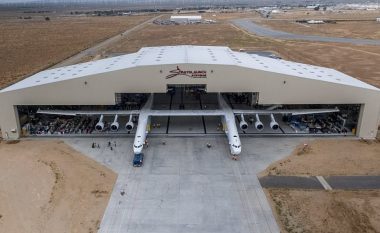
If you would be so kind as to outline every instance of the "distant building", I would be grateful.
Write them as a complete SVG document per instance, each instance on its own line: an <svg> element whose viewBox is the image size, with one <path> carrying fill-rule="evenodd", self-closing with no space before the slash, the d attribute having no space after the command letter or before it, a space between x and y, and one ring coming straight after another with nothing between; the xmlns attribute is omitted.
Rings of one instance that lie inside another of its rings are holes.
<svg viewBox="0 0 380 233"><path fill-rule="evenodd" d="M318 4L316 5L312 5L306 6L306 9L312 9L318 11L320 9L320 5Z"/></svg>
<svg viewBox="0 0 380 233"><path fill-rule="evenodd" d="M171 16L170 21L177 23L183 24L190 23L200 23L202 20L202 16L196 16L185 15L181 16Z"/></svg>
<svg viewBox="0 0 380 233"><path fill-rule="evenodd" d="M310 24L324 24L325 22L321 20L308 20L307 23Z"/></svg>
<svg viewBox="0 0 380 233"><path fill-rule="evenodd" d="M375 21L380 22L380 17L375 19L377 20Z"/></svg>

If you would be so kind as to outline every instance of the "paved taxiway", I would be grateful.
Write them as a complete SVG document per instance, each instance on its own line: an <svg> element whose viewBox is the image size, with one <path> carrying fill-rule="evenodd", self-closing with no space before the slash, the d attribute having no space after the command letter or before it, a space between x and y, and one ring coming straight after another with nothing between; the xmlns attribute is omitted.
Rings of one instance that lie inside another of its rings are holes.
<svg viewBox="0 0 380 233"><path fill-rule="evenodd" d="M144 151L145 155L144 167L136 168L131 166L133 154L131 150L134 138L97 138L65 139L65 141L76 149L117 172L118 178L109 203L102 220L99 232L103 233L130 232L148 233L181 232L208 233L212 232L225 233L238 232L243 233L268 232L272 233L280 232L270 207L256 174L265 169L269 164L290 154L292 150L303 138L242 138L243 150L239 161L232 161L230 156L226 136L206 136L202 137L153 137L149 139L149 147ZM112 151L106 146L109 140L116 141L117 145ZM94 141L101 145L100 149L93 149L90 145ZM207 142L213 145L210 149L206 147Z"/></svg>
<svg viewBox="0 0 380 233"><path fill-rule="evenodd" d="M299 40L312 41L321 42L344 43L348 43L360 45L380 45L380 40L362 39L345 38L333 37L328 37L313 35L305 35L290 33L282 31L272 29L256 24L252 20L248 19L237 19L230 21L235 25L240 28L249 32L250 33L265 37L269 37L277 39L294 40Z"/></svg>

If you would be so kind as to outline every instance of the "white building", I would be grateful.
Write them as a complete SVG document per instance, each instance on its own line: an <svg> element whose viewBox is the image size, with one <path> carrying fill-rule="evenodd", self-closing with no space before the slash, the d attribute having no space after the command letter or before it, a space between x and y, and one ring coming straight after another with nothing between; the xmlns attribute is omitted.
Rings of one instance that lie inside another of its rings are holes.
<svg viewBox="0 0 380 233"><path fill-rule="evenodd" d="M3 138L8 139L19 138L22 134L22 127L28 119L35 116L37 109L105 109L117 105L123 95L150 94L163 97L174 88L178 87L204 91L208 95L215 93L239 95L245 93L246 109L266 109L270 106L280 106L284 109L301 108L313 108L322 109L338 107L343 114L338 119L348 118L353 122L348 131L358 136L365 138L375 138L379 124L380 102L380 93L379 89L347 75L332 69L264 57L243 52L235 52L226 47L192 46L170 46L168 47L146 47L135 53L64 67L43 71L31 76L0 91L0 126ZM330 124L330 116L325 115L321 121ZM286 124L292 124L298 127L296 122L282 123L291 130ZM169 103L162 102L163 106L169 107ZM278 114L277 119L282 118ZM236 118L242 117L238 114Z"/></svg>
<svg viewBox="0 0 380 233"><path fill-rule="evenodd" d="M202 20L202 16L198 16L184 15L175 15L170 17L170 21L181 24L196 23L200 23Z"/></svg>
<svg viewBox="0 0 380 233"><path fill-rule="evenodd" d="M307 23L310 24L324 24L324 21L322 20L308 20Z"/></svg>
<svg viewBox="0 0 380 233"><path fill-rule="evenodd" d="M375 21L380 22L380 17L375 19L377 20Z"/></svg>

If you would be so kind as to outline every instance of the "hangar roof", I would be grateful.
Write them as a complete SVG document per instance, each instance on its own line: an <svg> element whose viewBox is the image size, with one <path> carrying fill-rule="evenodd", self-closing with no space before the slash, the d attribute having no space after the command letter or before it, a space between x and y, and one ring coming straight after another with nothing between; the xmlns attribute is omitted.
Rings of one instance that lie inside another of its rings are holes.
<svg viewBox="0 0 380 233"><path fill-rule="evenodd" d="M232 65L258 70L283 74L303 78L317 80L375 90L379 90L377 88L345 74L332 69L265 57L254 54L250 54L243 52L237 52L233 51L227 47L203 46L195 46L186 45L182 46L146 47L134 53L105 59L58 68L42 71L0 91L0 93L67 80L103 73L136 67L157 65L180 64L185 64Z"/></svg>
<svg viewBox="0 0 380 233"><path fill-rule="evenodd" d="M178 16L180 15L173 15L175 16L171 16L172 21L174 19L188 19L197 20L201 20L202 18L202 16L198 15L184 15Z"/></svg>

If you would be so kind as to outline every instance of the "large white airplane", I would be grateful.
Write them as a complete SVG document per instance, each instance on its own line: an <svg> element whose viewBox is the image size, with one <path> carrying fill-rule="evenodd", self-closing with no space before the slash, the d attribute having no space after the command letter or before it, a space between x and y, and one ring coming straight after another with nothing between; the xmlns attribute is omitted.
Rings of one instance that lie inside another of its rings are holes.
<svg viewBox="0 0 380 233"><path fill-rule="evenodd" d="M339 112L338 108L330 109L297 109L293 110L285 109L286 110L271 108L263 110L247 110L231 109L220 93L218 99L220 108L216 110L151 110L154 96L155 95L151 94L144 106L139 110L120 110L92 111L70 110L44 110L38 109L37 114L76 116L100 116L99 121L94 128L98 131L102 131L104 128L104 116L114 116L114 120L110 127L111 131L117 131L119 128L118 118L122 116L129 116L129 119L125 126L126 130L130 132L134 127L132 120L132 116L138 116L138 122L133 147L133 151L136 155L141 153L146 142L146 138L150 130L150 118L153 116L220 116L222 121L223 129L228 139L231 154L235 159L241 152L241 143L235 121L235 116L240 116L240 121L239 126L244 131L248 129L248 124L245 120L244 115L254 115L256 119L255 124L255 128L259 131L264 130L264 125L260 119L260 115L269 115L271 118L270 126L273 130L277 130L279 126L274 117L274 114L291 115L301 115Z"/></svg>

